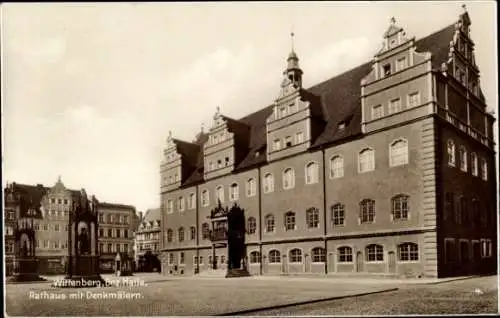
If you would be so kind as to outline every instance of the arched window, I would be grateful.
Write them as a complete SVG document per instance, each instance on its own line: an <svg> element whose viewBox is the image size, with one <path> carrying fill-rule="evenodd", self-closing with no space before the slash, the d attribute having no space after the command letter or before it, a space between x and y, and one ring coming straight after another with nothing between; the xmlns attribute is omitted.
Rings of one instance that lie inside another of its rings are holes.
<svg viewBox="0 0 500 318"><path fill-rule="evenodd" d="M269 251L269 263L280 263L281 261L281 256L279 251L277 250L273 250Z"/></svg>
<svg viewBox="0 0 500 318"><path fill-rule="evenodd" d="M324 263L326 260L326 253L324 248L320 247L316 247L311 250L311 254L312 262L315 263Z"/></svg>
<svg viewBox="0 0 500 318"><path fill-rule="evenodd" d="M189 207L187 208L191 209L195 209L196 207L196 197L195 193L190 193L189 198Z"/></svg>
<svg viewBox="0 0 500 318"><path fill-rule="evenodd" d="M222 204L224 201L224 189L222 185L220 185L216 187L216 200L221 202Z"/></svg>
<svg viewBox="0 0 500 318"><path fill-rule="evenodd" d="M313 208L309 208L306 212L306 221L308 228L319 228L319 211L317 208L311 207Z"/></svg>
<svg viewBox="0 0 500 318"><path fill-rule="evenodd" d="M173 238L173 230L171 229L167 229L167 240L168 242L172 242Z"/></svg>
<svg viewBox="0 0 500 318"><path fill-rule="evenodd" d="M400 139L395 141L390 145L390 166L397 166L404 165L408 163L408 142L404 139Z"/></svg>
<svg viewBox="0 0 500 318"><path fill-rule="evenodd" d="M344 176L344 166L343 157L339 155L332 157L330 161L330 178L339 178Z"/></svg>
<svg viewBox="0 0 500 318"><path fill-rule="evenodd" d="M373 150L369 148L366 148L359 152L358 159L358 169L359 173L362 173L374 170L375 164L374 150Z"/></svg>
<svg viewBox="0 0 500 318"><path fill-rule="evenodd" d="M285 213L284 218L285 231L291 230L295 230L296 226L295 217L295 213L290 211L290 212Z"/></svg>
<svg viewBox="0 0 500 318"><path fill-rule="evenodd" d="M392 203L392 209L391 213L392 213L393 220L406 220L408 219L409 211L409 197L405 195L398 195L393 197L391 201Z"/></svg>
<svg viewBox="0 0 500 318"><path fill-rule="evenodd" d="M289 262L292 263L301 263L302 261L302 250L301 250L297 248L290 250L289 255Z"/></svg>
<svg viewBox="0 0 500 318"><path fill-rule="evenodd" d="M246 187L246 193L247 197L251 197L256 195L256 182L254 178L251 178L247 180Z"/></svg>
<svg viewBox="0 0 500 318"><path fill-rule="evenodd" d="M460 146L459 149L460 166L460 170L466 172L467 172L467 164L468 166L467 157L467 152L464 146Z"/></svg>
<svg viewBox="0 0 500 318"><path fill-rule="evenodd" d="M271 214L270 214L265 217L266 231L267 232L274 232L275 230L275 217Z"/></svg>
<svg viewBox="0 0 500 318"><path fill-rule="evenodd" d="M418 245L414 243L403 243L399 245L398 246L398 257L399 261L418 261L419 258Z"/></svg>
<svg viewBox="0 0 500 318"><path fill-rule="evenodd" d="M260 263L261 261L261 256L259 252L257 251L252 251L250 254L249 261L251 264L254 263Z"/></svg>
<svg viewBox="0 0 500 318"><path fill-rule="evenodd" d="M209 224L207 223L203 223L202 226L202 239L205 240L209 239L210 235Z"/></svg>
<svg viewBox="0 0 500 318"><path fill-rule="evenodd" d="M195 240L196 238L196 229L193 225L191 228L190 226L190 238L191 240Z"/></svg>
<svg viewBox="0 0 500 318"><path fill-rule="evenodd" d="M319 165L315 162L310 162L310 163L306 165L305 174L305 179L306 177L305 183L308 184L313 184L318 182L319 180Z"/></svg>
<svg viewBox="0 0 500 318"><path fill-rule="evenodd" d="M337 203L331 207L331 213L332 225L335 226L343 226L345 223L345 207L342 203Z"/></svg>
<svg viewBox="0 0 500 318"><path fill-rule="evenodd" d="M237 183L233 183L230 188L230 199L231 201L235 201L239 199L239 188Z"/></svg>
<svg viewBox="0 0 500 318"><path fill-rule="evenodd" d="M375 201L370 199L364 199L360 204L360 223L370 223L374 222L375 216Z"/></svg>
<svg viewBox="0 0 500 318"><path fill-rule="evenodd" d="M185 201L183 196L182 196L178 198L178 207L179 211L184 211L185 207Z"/></svg>
<svg viewBox="0 0 500 318"><path fill-rule="evenodd" d="M453 141L454 140L449 139L447 142L447 147L448 161L448 165L454 167L455 165L455 155L456 157L455 150L455 145Z"/></svg>
<svg viewBox="0 0 500 318"><path fill-rule="evenodd" d="M271 173L267 173L264 177L263 187L264 193L269 193L274 191L274 179L272 174Z"/></svg>
<svg viewBox="0 0 500 318"><path fill-rule="evenodd" d="M254 217L250 217L247 222L248 234L255 234L256 232L256 219Z"/></svg>
<svg viewBox="0 0 500 318"><path fill-rule="evenodd" d="M184 241L185 234L184 232L184 228L182 227L181 226L178 230L178 241L180 242Z"/></svg>
<svg viewBox="0 0 500 318"><path fill-rule="evenodd" d="M477 155L473 152L471 154L471 165L472 175L474 176L478 176L478 159Z"/></svg>
<svg viewBox="0 0 500 318"><path fill-rule="evenodd" d="M384 260L384 256L383 245L371 244L366 247L366 261L369 262L383 261Z"/></svg>
<svg viewBox="0 0 500 318"><path fill-rule="evenodd" d="M338 253L338 262L341 263L351 262L353 261L353 257L352 248L347 246L342 246L337 249Z"/></svg>
<svg viewBox="0 0 500 318"><path fill-rule="evenodd" d="M283 175L283 188L286 189L290 189L294 187L295 183L294 171L292 168L288 168L284 170Z"/></svg>
<svg viewBox="0 0 500 318"><path fill-rule="evenodd" d="M205 189L205 190L202 191L202 199L201 197L202 202L202 206L206 207L207 206L209 205L209 191Z"/></svg>

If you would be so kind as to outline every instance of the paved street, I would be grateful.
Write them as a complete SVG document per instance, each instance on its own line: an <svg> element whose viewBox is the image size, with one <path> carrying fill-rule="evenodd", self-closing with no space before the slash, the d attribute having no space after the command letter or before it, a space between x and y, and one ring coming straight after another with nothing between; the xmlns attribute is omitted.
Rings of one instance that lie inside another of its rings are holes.
<svg viewBox="0 0 500 318"><path fill-rule="evenodd" d="M292 307L277 310L255 311L251 314L267 315L366 314L455 313L488 313L497 311L496 277L475 278L433 285L404 284L397 280L391 281L386 279L314 278L255 277L232 279L210 278L169 278L156 274L154 275L139 275L129 278L135 284L141 280L146 286L129 286L94 288L67 289L51 287L49 283L19 284L10 284L6 286L7 297L6 310L9 315L40 316L89 316L126 315L139 316L170 315L214 315L241 312L266 307L280 306L315 300L349 296L397 289L401 290ZM116 298L119 291L122 299L97 299L111 295ZM483 294L474 293L475 288L480 288ZM111 276L103 276L107 279L118 279Z"/></svg>
<svg viewBox="0 0 500 318"><path fill-rule="evenodd" d="M268 316L301 315L401 315L424 314L428 315L435 314L485 314L498 312L498 303L497 276L489 276L448 282L434 285L400 285L397 291L366 296L354 297L312 304L295 306L275 310L257 311L247 314L250 315Z"/></svg>

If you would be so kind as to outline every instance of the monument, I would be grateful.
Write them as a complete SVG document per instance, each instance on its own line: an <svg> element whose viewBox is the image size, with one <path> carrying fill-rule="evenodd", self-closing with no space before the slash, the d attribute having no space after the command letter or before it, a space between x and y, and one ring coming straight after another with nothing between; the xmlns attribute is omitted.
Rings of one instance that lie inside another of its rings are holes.
<svg viewBox="0 0 500 318"><path fill-rule="evenodd" d="M212 269L217 269L215 250L217 246L227 246L227 269L226 278L248 276L250 276L247 265L244 261L246 255L245 236L245 222L244 209L240 208L235 202L231 209L223 207L219 199L218 205L211 212L210 218L212 221L212 229L211 233L213 261Z"/></svg>
<svg viewBox="0 0 500 318"><path fill-rule="evenodd" d="M100 286L104 281L100 275L100 257L98 247L98 201L93 195L89 201L86 193L83 188L79 194L73 198L72 208L69 215L68 232L68 262L66 280L69 280L68 287L80 287L83 285L90 287Z"/></svg>
<svg viewBox="0 0 500 318"><path fill-rule="evenodd" d="M8 278L8 282L46 281L38 275L38 259L36 258L35 247L35 230L33 224L33 220L37 213L36 212L37 207L33 206L31 199L29 205L21 204L21 210L24 210L23 215L19 215L17 222L14 229L14 236L15 240L14 249L14 257L13 276Z"/></svg>

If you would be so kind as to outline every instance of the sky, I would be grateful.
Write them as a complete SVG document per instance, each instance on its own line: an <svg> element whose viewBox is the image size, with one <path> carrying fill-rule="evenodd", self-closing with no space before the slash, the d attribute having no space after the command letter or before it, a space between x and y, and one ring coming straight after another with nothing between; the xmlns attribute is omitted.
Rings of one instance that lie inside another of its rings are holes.
<svg viewBox="0 0 500 318"><path fill-rule="evenodd" d="M456 21L463 10L460 2L325 2L143 3L91 3L83 4L61 3L10 3L1 5L2 75L2 181L51 186L60 178L71 189L84 189L102 201L134 205L140 211L159 206L160 175L159 170L163 150L169 130L175 138L192 141L203 125L208 129L218 105L224 115L237 119L272 103L278 95L282 72L291 47L290 32L294 31L294 46L304 72L303 81L306 88L369 61L380 48L383 34L393 17L409 36L424 37ZM495 1L465 1L472 21L471 35L476 44L475 55L481 74L481 85L490 109L497 109L496 6Z"/></svg>

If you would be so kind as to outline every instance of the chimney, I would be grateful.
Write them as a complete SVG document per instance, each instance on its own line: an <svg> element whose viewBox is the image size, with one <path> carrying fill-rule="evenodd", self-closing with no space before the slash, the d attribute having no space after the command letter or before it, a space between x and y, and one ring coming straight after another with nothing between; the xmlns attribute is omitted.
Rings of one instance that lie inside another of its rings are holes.
<svg viewBox="0 0 500 318"><path fill-rule="evenodd" d="M37 186L36 184L37 188L43 188L43 184L37 184Z"/></svg>

